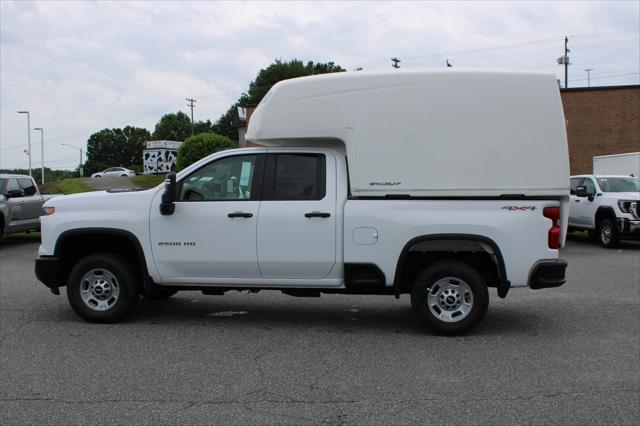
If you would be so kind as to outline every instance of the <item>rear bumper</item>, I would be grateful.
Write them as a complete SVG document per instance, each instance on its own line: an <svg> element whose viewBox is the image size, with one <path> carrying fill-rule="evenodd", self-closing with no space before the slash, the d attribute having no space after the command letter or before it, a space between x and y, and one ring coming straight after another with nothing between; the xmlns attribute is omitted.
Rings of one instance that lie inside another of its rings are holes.
<svg viewBox="0 0 640 426"><path fill-rule="evenodd" d="M567 265L566 261L559 259L554 260L546 260L540 261L534 265L530 274L529 283L529 287L532 289L539 289L557 287L562 285L566 282L565 273Z"/></svg>
<svg viewBox="0 0 640 426"><path fill-rule="evenodd" d="M35 259L35 272L36 276L45 286L49 287L54 294L59 294L58 288L60 285L57 280L58 268L58 258L53 256L42 256Z"/></svg>

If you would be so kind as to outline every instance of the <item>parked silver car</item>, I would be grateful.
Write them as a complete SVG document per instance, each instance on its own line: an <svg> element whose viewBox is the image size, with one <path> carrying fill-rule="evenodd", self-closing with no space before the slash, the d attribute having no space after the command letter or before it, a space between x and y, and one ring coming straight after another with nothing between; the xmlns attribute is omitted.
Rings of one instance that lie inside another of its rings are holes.
<svg viewBox="0 0 640 426"><path fill-rule="evenodd" d="M112 167L103 171L92 174L91 178L114 177L131 177L136 175L134 171L121 167Z"/></svg>
<svg viewBox="0 0 640 426"><path fill-rule="evenodd" d="M42 207L45 201L53 197L53 195L49 195L43 196L33 178L27 175L14 175L0 174L0 237L8 234L32 230L38 230L40 226L40 222L39 218L42 214Z"/></svg>

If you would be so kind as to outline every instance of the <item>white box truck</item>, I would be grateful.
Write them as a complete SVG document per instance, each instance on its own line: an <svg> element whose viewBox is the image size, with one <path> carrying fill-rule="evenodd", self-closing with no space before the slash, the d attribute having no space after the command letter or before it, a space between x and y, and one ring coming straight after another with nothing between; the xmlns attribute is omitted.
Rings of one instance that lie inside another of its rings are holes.
<svg viewBox="0 0 640 426"><path fill-rule="evenodd" d="M622 175L640 177L640 152L633 152L628 153L598 156L593 157L593 175Z"/></svg>
<svg viewBox="0 0 640 426"><path fill-rule="evenodd" d="M554 74L452 71L431 72L343 73L287 80L274 85L254 112L246 138L264 146L218 152L168 177L164 185L145 191L73 195L51 200L42 219L42 241L36 261L36 276L57 295L63 285L72 308L88 322L116 322L131 312L139 296L166 298L181 290L199 290L206 294L221 294L233 290L278 290L294 296L318 296L322 293L393 295L409 294L415 315L427 328L443 334L461 333L481 322L489 303L488 288L496 288L498 297L505 297L511 287L548 288L564 284L566 263L558 257L568 227L569 167L564 115Z"/></svg>

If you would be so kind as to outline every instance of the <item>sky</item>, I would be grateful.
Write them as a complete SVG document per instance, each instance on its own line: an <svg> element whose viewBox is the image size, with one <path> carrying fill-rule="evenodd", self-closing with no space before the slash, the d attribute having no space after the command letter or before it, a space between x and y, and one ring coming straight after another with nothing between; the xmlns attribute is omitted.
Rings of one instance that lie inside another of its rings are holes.
<svg viewBox="0 0 640 426"><path fill-rule="evenodd" d="M366 71L392 70L390 58L399 57L401 70L444 68L446 59L456 68L526 70L554 73L563 80L563 68L555 62L563 53L565 35L570 41L569 87L587 86L587 68L592 68L590 86L640 84L640 1L568 2L311 2L89 2L37 2L0 0L0 168L27 168L27 116L16 112L28 109L31 128L44 127L44 166L60 169L74 169L90 135L102 129L131 125L152 130L162 115L180 110L189 113L185 98L196 98L195 119L216 121L247 88L260 70L277 58L319 62L333 61L351 72L360 66ZM40 167L42 156L40 132L31 130L32 167Z"/></svg>

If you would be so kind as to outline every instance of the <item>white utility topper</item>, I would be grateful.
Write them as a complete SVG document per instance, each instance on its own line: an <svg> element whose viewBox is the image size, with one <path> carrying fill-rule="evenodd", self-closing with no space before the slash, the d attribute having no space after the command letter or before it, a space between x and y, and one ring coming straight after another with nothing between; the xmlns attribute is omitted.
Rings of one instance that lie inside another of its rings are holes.
<svg viewBox="0 0 640 426"><path fill-rule="evenodd" d="M247 138L264 147L222 151L205 158L168 178L165 185L141 192L99 193L63 197L49 202L42 223L42 241L35 269L40 280L57 294L64 285L74 311L90 322L115 322L131 311L139 294L152 298L166 298L180 290L200 290L207 295L234 290L277 289L294 296L318 296L322 293L395 295L410 294L414 313L431 330L449 334L467 330L482 320L488 305L488 288L494 287L501 298L513 287L547 288L563 285L566 263L557 257L567 231L568 159L563 113L557 83L552 74L448 71L433 72L341 73L288 80L276 84L257 107L248 126Z"/></svg>

